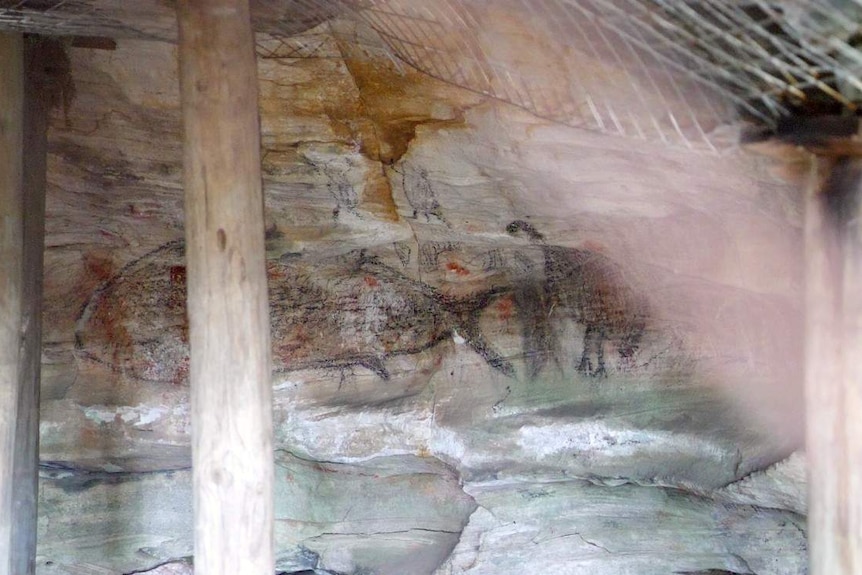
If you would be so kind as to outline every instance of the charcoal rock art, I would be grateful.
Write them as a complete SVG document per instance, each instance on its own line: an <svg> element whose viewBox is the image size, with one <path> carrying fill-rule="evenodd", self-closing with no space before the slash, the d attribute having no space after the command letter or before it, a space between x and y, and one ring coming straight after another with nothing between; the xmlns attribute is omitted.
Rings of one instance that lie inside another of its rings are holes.
<svg viewBox="0 0 862 575"><path fill-rule="evenodd" d="M387 357L420 353L458 335L491 367L511 377L515 367L491 346L479 329L479 316L499 290L490 290L461 299L451 298L427 285L413 280L362 251L311 263L290 257L268 262L269 285L274 369L280 372L320 368L348 369L361 366L388 380ZM80 314L76 329L76 345L79 355L139 380L185 383L188 371L188 326L185 304L186 283L183 242L172 242L130 263L95 292Z"/></svg>
<svg viewBox="0 0 862 575"><path fill-rule="evenodd" d="M342 213L346 212L355 216L359 216L358 208L360 200L359 195L354 184L349 177L351 170L355 169L348 160L334 161L308 160L316 170L324 175L327 180L326 187L336 204L332 211L333 218L338 219Z"/></svg>
<svg viewBox="0 0 862 575"><path fill-rule="evenodd" d="M492 367L507 375L514 375L514 367L492 347L478 329L478 316L489 304L496 291L490 290L462 299L451 298L423 283L412 279L360 250L301 270L275 263L270 266L273 338L276 343L275 356L283 358L283 369L302 367L337 367L347 365L360 365L378 373L384 379L389 378L383 360L394 355L412 355L431 348L457 334Z"/></svg>
<svg viewBox="0 0 862 575"><path fill-rule="evenodd" d="M406 167L402 173L402 183L407 200L413 210L413 218L417 220L420 215L425 217L426 222L430 222L433 218L442 223L449 225L443 216L442 209L432 185L428 171L424 168Z"/></svg>
<svg viewBox="0 0 862 575"><path fill-rule="evenodd" d="M431 241L422 243L419 247L419 269L424 272L428 272L436 270L439 266L440 256L447 252L458 252L462 250L462 244L457 242L439 241Z"/></svg>
<svg viewBox="0 0 862 575"><path fill-rule="evenodd" d="M483 257L483 271L496 271L504 268L504 262L503 251L500 249L494 249L485 253Z"/></svg>
<svg viewBox="0 0 862 575"><path fill-rule="evenodd" d="M595 376L606 376L605 348L608 343L615 348L624 366L631 363L646 329L647 303L627 282L620 267L605 256L595 251L550 245L545 240L544 236L526 221L516 220L507 225L507 233L514 235L524 235L542 251L543 269L541 274L531 273L515 285L515 300L522 318L523 339L530 373L533 377L542 369L548 354L541 351L556 349L558 335L549 321L555 315L566 316L585 327L583 351L577 367L579 371ZM521 256L520 267L528 267L530 262Z"/></svg>
<svg viewBox="0 0 862 575"><path fill-rule="evenodd" d="M403 267L406 267L410 265L412 257L412 248L409 242L396 242L393 246L400 262Z"/></svg>
<svg viewBox="0 0 862 575"><path fill-rule="evenodd" d="M620 358L614 364L623 369L632 363L646 328L647 306L626 281L618 265L595 251L550 245L530 223L519 220L508 225L510 235L527 235L534 258L518 249L511 253L495 250L481 256L487 268L506 278L465 296L454 297L387 264L363 250L312 261L295 255L268 262L270 304L274 369L280 373L304 369L368 369L384 380L390 378L386 360L395 356L419 354L449 339L464 342L490 366L509 377L516 373L511 360L499 352L479 327L486 309L508 304L519 326L526 379L534 380L551 360L565 372L563 338L571 336L560 328L560 320L571 320L583 328L583 349L572 368L595 377L607 375L606 354L610 351ZM76 346L79 356L105 365L132 378L147 381L182 383L188 378L188 325L185 302L186 282L183 242L177 241L165 245L125 266L119 273L96 290L80 313L76 328ZM461 242L421 243L418 255L419 269L436 269L441 253L465 251ZM393 248L403 266L411 258L404 244Z"/></svg>

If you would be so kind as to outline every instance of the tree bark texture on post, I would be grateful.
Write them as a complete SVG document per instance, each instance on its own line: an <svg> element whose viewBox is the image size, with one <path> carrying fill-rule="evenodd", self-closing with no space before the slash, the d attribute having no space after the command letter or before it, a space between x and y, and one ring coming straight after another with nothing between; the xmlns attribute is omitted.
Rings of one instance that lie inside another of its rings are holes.
<svg viewBox="0 0 862 575"><path fill-rule="evenodd" d="M822 159L815 161L806 201L806 392L807 454L809 465L809 540L812 575L847 575L862 572L862 210L860 206L862 187L862 162L855 158Z"/></svg>
<svg viewBox="0 0 862 575"><path fill-rule="evenodd" d="M261 185L258 92L254 43L247 0L180 0L178 7L181 92L184 127L184 164L188 309L190 323L192 428L195 523L195 569L205 575L273 574L273 469L269 326L264 239L263 200Z"/></svg>
<svg viewBox="0 0 862 575"><path fill-rule="evenodd" d="M43 265L48 101L45 90L45 65L40 37L25 39L20 35L0 33L0 184L0 330L0 574L28 575L35 572L38 482L39 406L41 343L42 269Z"/></svg>

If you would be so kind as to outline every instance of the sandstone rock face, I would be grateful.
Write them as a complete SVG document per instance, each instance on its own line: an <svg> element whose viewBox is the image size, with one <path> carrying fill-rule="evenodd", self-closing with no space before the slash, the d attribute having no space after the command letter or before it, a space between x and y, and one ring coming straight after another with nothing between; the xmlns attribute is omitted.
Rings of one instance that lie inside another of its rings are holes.
<svg viewBox="0 0 862 575"><path fill-rule="evenodd" d="M435 80L335 38L324 25L292 39L258 37L274 374L278 568L285 573L376 574L632 573L649 575L714 569L762 575L806 573L803 455L773 468L801 444L800 323L800 162L747 149L711 154L574 130ZM57 111L51 135L48 210L39 573L188 573L192 546L180 125L174 46L121 40L113 53L73 48L69 55L76 96L66 111Z"/></svg>

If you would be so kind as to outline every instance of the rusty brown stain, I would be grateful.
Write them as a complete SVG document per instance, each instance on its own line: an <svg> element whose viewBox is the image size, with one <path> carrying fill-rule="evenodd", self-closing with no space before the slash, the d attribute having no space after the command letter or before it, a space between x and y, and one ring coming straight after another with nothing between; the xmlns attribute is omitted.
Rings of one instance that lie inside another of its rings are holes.
<svg viewBox="0 0 862 575"><path fill-rule="evenodd" d="M372 122L379 147L376 155L366 145L363 150L370 158L389 164L397 163L407 151L417 132L417 128L422 125L453 128L465 126L464 109L481 101L481 97L457 88L459 98L447 98L445 93L456 89L415 70L407 69L400 73L394 68L360 58L353 58L348 54L345 58L345 63L359 91L363 115ZM462 106L453 108L452 118L444 119L431 117L434 102L445 101L450 104L456 100L466 100Z"/></svg>
<svg viewBox="0 0 862 575"><path fill-rule="evenodd" d="M399 220L398 208L393 195L392 188L388 179L380 172L373 175L367 180L361 202L364 209L383 220L395 222Z"/></svg>

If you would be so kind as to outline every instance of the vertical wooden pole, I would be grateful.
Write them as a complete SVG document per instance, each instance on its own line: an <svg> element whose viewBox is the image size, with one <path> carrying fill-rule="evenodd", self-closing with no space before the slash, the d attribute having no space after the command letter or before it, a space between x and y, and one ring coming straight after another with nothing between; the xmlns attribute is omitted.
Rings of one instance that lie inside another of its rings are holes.
<svg viewBox="0 0 862 575"><path fill-rule="evenodd" d="M41 357L41 312L44 233L47 115L46 100L43 98L37 40L24 41L20 35L0 34L0 461L0 574L28 575L35 572L35 565L38 477L39 390Z"/></svg>
<svg viewBox="0 0 862 575"><path fill-rule="evenodd" d="M848 575L862 572L862 200L862 163L854 159L819 159L814 167L806 201L806 387L807 455L809 463L809 540L812 575Z"/></svg>
<svg viewBox="0 0 862 575"><path fill-rule="evenodd" d="M45 69L46 46L53 41L38 37L25 40L24 53L25 71L24 139L23 258L23 292L20 366L23 392L19 395L16 450L15 487L16 515L13 526L13 541L20 550L13 567L14 573L31 574L35 572L37 517L39 444L39 407L41 372L43 277L45 221L45 198L47 183L47 139L49 112L49 103L46 84L51 81Z"/></svg>
<svg viewBox="0 0 862 575"><path fill-rule="evenodd" d="M247 0L179 0L178 5L181 89L185 135L184 160L188 297L190 326L195 526L195 570L205 575L272 574L274 570L272 541L273 521L273 470L269 322L265 262L263 205L260 165L260 138L255 50Z"/></svg>
<svg viewBox="0 0 862 575"><path fill-rule="evenodd" d="M0 34L0 443L0 536L0 575L11 575L17 549L12 539L12 529L14 521L14 477L19 396L22 392L19 357L22 308L23 238L23 126L24 110L23 39L20 35Z"/></svg>

